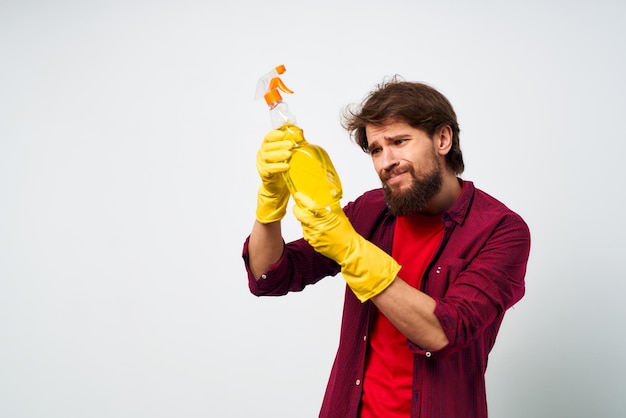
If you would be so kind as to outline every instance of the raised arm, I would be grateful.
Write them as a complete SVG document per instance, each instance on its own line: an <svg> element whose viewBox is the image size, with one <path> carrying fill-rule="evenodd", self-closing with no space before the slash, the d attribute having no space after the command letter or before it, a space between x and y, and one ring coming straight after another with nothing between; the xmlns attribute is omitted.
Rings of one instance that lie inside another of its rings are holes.
<svg viewBox="0 0 626 418"><path fill-rule="evenodd" d="M285 138L285 133L279 130L270 130L266 136L257 154L256 163L258 172L261 179L261 184L258 190L256 216L249 242L249 259L252 272L257 280L268 267L279 259L282 253L284 244L281 231L281 220L285 215L289 197L289 192L281 173L289 169L289 162L293 142Z"/></svg>

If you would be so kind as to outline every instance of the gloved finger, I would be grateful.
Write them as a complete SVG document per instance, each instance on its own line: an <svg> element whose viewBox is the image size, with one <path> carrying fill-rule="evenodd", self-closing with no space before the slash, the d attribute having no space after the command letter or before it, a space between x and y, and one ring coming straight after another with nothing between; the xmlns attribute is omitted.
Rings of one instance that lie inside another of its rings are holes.
<svg viewBox="0 0 626 418"><path fill-rule="evenodd" d="M292 142L287 140L271 143L264 143L261 147L258 154L263 161L268 162L279 162L288 160L291 156L292 150L294 146Z"/></svg>
<svg viewBox="0 0 626 418"><path fill-rule="evenodd" d="M291 153L290 148L286 149L285 148L294 146L290 141L281 141L288 143L285 145L280 145L281 149L265 152L262 147L257 154L256 161L257 169L261 176L266 176L287 171L289 168L289 161L291 157Z"/></svg>
<svg viewBox="0 0 626 418"><path fill-rule="evenodd" d="M269 142L263 142L261 146L261 151L264 152L281 151L279 150L291 151L294 147L294 142L287 139L280 139L280 140Z"/></svg>
<svg viewBox="0 0 626 418"><path fill-rule="evenodd" d="M293 197L297 205L311 213L315 213L321 206L310 197L306 194L302 192L296 192Z"/></svg>
<svg viewBox="0 0 626 418"><path fill-rule="evenodd" d="M289 153L289 154L284 153L286 152L278 153L280 158L285 159L287 155L290 155L290 151L294 148L294 142L288 139L286 133L280 130L270 130L266 135L260 148L259 152L266 154L272 154L277 151L285 151Z"/></svg>
<svg viewBox="0 0 626 418"><path fill-rule="evenodd" d="M286 139L286 132L281 130L275 129L271 129L273 130L268 131L264 138L263 142L265 143L278 141Z"/></svg>
<svg viewBox="0 0 626 418"><path fill-rule="evenodd" d="M315 222L315 215L306 209L303 208L297 203L293 206L292 210L297 220L305 227L310 225Z"/></svg>
<svg viewBox="0 0 626 418"><path fill-rule="evenodd" d="M270 175L276 173L283 172L289 169L288 161L290 160L294 142L287 140L284 132L279 130L273 130L268 132L257 153L256 163L259 173L263 176Z"/></svg>
<svg viewBox="0 0 626 418"><path fill-rule="evenodd" d="M301 223L303 235L304 239L311 245L314 247L317 245L320 232L316 227L319 223L319 218L314 214L307 209L300 206L296 200L296 204L294 205L292 210L297 220ZM309 197L305 195L305 201ZM301 194L299 191L295 194Z"/></svg>
<svg viewBox="0 0 626 418"><path fill-rule="evenodd" d="M261 177L270 179L269 178L286 171L290 169L289 163L284 161L275 163L268 163L264 162L257 157L257 170Z"/></svg>
<svg viewBox="0 0 626 418"><path fill-rule="evenodd" d="M321 228L329 230L345 224L352 225L339 205L323 206L306 194L302 192L297 192L293 195L295 203L293 210L294 214L299 221L303 224L317 229Z"/></svg>

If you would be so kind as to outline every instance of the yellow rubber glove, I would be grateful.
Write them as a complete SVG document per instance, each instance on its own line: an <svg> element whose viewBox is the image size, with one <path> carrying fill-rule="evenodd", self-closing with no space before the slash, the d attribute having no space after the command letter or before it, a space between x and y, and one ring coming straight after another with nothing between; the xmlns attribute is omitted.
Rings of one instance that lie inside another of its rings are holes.
<svg viewBox="0 0 626 418"><path fill-rule="evenodd" d="M289 192L281 172L289 170L289 165L288 161L291 156L291 150L294 146L293 141L287 140L285 132L278 130L272 130L267 133L261 146L257 153L256 161L257 169L262 181L258 191L256 217L260 223L265 224L281 220L285 215L289 197Z"/></svg>
<svg viewBox="0 0 626 418"><path fill-rule="evenodd" d="M341 207L323 208L318 205L305 194L298 192L294 197L296 204L293 209L295 216L301 223L305 240L318 252L335 261L340 265L342 274L347 283L360 301L364 302L377 295L388 287L396 277L401 267L391 256L356 232Z"/></svg>

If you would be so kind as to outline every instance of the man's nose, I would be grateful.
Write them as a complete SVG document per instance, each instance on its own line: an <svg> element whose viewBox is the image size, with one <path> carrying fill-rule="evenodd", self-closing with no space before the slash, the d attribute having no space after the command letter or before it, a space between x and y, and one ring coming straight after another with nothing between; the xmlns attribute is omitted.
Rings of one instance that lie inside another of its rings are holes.
<svg viewBox="0 0 626 418"><path fill-rule="evenodd" d="M382 164L383 162L382 168L385 170L390 170L394 168L398 165L398 160L396 155L393 150L393 149L388 148L381 151L382 155Z"/></svg>

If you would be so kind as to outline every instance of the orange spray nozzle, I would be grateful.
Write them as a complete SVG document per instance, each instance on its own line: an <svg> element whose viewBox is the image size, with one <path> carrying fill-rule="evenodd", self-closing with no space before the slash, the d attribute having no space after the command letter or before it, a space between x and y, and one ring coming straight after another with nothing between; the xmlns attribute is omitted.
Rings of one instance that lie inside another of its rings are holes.
<svg viewBox="0 0 626 418"><path fill-rule="evenodd" d="M262 95L269 106L282 99L282 97L279 90L291 94L294 92L287 87L279 76L286 71L285 65L279 65L260 78L257 85L256 98L259 99Z"/></svg>
<svg viewBox="0 0 626 418"><path fill-rule="evenodd" d="M279 91L280 90L286 93L293 94L293 91L288 88L280 78L275 77L270 80L269 86L269 91L264 95L264 99L269 106L279 100L282 100L282 97Z"/></svg>

